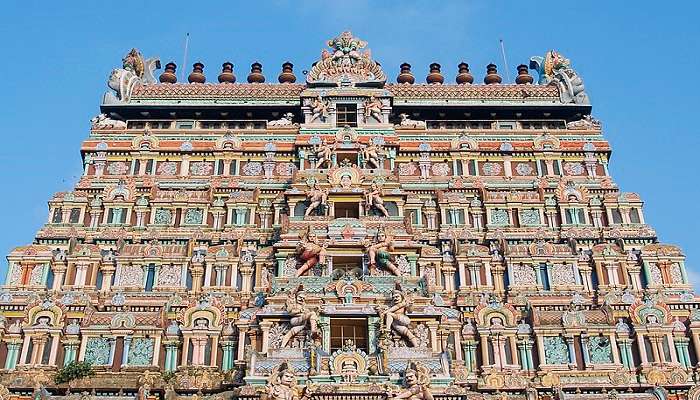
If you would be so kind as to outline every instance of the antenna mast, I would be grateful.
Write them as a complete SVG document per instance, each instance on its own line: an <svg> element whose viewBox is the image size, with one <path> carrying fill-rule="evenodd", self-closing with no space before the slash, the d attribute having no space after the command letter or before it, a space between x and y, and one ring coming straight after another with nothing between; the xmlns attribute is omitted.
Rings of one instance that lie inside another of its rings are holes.
<svg viewBox="0 0 700 400"><path fill-rule="evenodd" d="M503 39L499 39L504 65L505 71L506 69L506 74L507 82L510 83L511 81L510 75L510 71L507 60L506 56L504 43Z"/></svg>
<svg viewBox="0 0 700 400"><path fill-rule="evenodd" d="M183 64L181 70L181 81L184 82L185 78L185 71L186 67L189 43L189 33L186 33L186 37L185 42L184 49Z"/></svg>

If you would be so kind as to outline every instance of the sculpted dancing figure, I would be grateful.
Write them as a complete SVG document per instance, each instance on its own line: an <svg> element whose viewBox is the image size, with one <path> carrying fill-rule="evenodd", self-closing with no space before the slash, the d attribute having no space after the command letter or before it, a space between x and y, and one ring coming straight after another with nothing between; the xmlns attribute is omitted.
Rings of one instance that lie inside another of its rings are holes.
<svg viewBox="0 0 700 400"><path fill-rule="evenodd" d="M320 245L316 234L309 228L304 238L303 236L296 248L296 253L298 258L303 264L296 270L296 276L299 277L318 263L324 266L325 262L326 251L325 246Z"/></svg>
<svg viewBox="0 0 700 400"><path fill-rule="evenodd" d="M380 154L382 149L374 143L370 141L368 145L362 149L362 157L365 162L365 165L371 168L376 169L380 168Z"/></svg>
<svg viewBox="0 0 700 400"><path fill-rule="evenodd" d="M371 187L369 191L365 193L365 200L368 210L373 207L377 209L382 213L384 217L389 217L389 214L387 210L384 205L384 202L381 197L381 190L376 183L372 183Z"/></svg>
<svg viewBox="0 0 700 400"><path fill-rule="evenodd" d="M311 118L309 122L313 122L319 118L324 123L329 113L329 104L323 100L323 99L320 95L312 101L310 105L311 113Z"/></svg>
<svg viewBox="0 0 700 400"><path fill-rule="evenodd" d="M376 270L377 267L390 271L393 275L400 276L401 272L391 260L391 256L390 252L394 249L392 240L381 230L377 235L377 241L373 244L366 244L368 252L369 264L370 270Z"/></svg>
<svg viewBox="0 0 700 400"><path fill-rule="evenodd" d="M383 105L381 101L372 95L370 98L363 103L364 109L364 121L368 122L369 118L371 117L378 121L378 122L382 122L382 109Z"/></svg>
<svg viewBox="0 0 700 400"><path fill-rule="evenodd" d="M316 169L323 169L326 164L329 168L332 167L333 163L332 157L333 153L333 148L329 144L324 141L320 146L315 146L314 152L316 159Z"/></svg>
<svg viewBox="0 0 700 400"><path fill-rule="evenodd" d="M286 303L286 311L291 317L290 323L292 328L283 336L281 343L281 348L285 348L293 337L308 328L312 337L318 337L318 313L306 306L305 300L306 298L303 288L300 286L295 293L289 293Z"/></svg>
<svg viewBox="0 0 700 400"><path fill-rule="evenodd" d="M314 183L312 188L307 194L307 198L310 203L308 207L305 212L305 216L309 216L315 211L317 211L322 204L325 208L327 205L327 201L328 193L320 188L319 183Z"/></svg>
<svg viewBox="0 0 700 400"><path fill-rule="evenodd" d="M408 341L413 347L418 347L419 343L418 339L411 331L409 327L411 322L409 318L406 314L406 311L408 304L404 295L398 288L392 292L392 306L379 312L379 316L384 322L384 329L391 332L392 330Z"/></svg>

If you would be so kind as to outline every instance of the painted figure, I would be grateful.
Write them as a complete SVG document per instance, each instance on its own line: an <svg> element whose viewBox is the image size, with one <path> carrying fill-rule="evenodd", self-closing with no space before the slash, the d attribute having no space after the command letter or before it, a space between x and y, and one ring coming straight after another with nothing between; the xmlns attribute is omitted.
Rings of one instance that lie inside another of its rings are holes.
<svg viewBox="0 0 700 400"><path fill-rule="evenodd" d="M327 201L328 193L320 188L319 184L314 182L312 189L307 193L307 197L309 204L305 212L305 216L310 216L313 212L318 210L322 206L325 208L327 205Z"/></svg>
<svg viewBox="0 0 700 400"><path fill-rule="evenodd" d="M299 400L299 394L296 385L297 381L295 373L290 369L287 363L282 363L270 377L266 388L269 400Z"/></svg>
<svg viewBox="0 0 700 400"><path fill-rule="evenodd" d="M433 397L429 389L429 377L425 367L418 367L414 365L410 365L405 371L403 381L405 390L393 395L389 397L393 399L424 400L433 400Z"/></svg>
<svg viewBox="0 0 700 400"><path fill-rule="evenodd" d="M333 149L330 145L325 142L319 146L314 147L314 152L316 159L316 168L321 170L325 166L332 167L333 163L332 154L333 156Z"/></svg>
<svg viewBox="0 0 700 400"><path fill-rule="evenodd" d="M370 116L376 120L381 123L382 121L382 108L383 104L380 100L373 96L372 96L363 103L364 111L364 121L368 123Z"/></svg>
<svg viewBox="0 0 700 400"><path fill-rule="evenodd" d="M310 229L309 230L296 247L297 258L303 263L297 270L296 275L298 277L303 275L307 271L313 267L318 263L324 266L325 262L326 251L325 246L320 245L316 234Z"/></svg>
<svg viewBox="0 0 700 400"><path fill-rule="evenodd" d="M387 270L393 274L393 275L400 276L401 272L391 260L391 256L390 252L393 251L393 241L381 230L377 235L377 239L376 243L367 246L369 262L369 266L371 271L375 270L379 268Z"/></svg>
<svg viewBox="0 0 700 400"><path fill-rule="evenodd" d="M361 153L362 157L365 162L365 166L368 166L374 169L380 168L380 154L382 153L382 149L379 146L372 142L370 142L367 146L363 148Z"/></svg>
<svg viewBox="0 0 700 400"><path fill-rule="evenodd" d="M285 348L293 337L308 328L312 337L318 337L318 313L308 307L305 302L305 293L302 287L299 287L295 293L290 293L286 302L286 311L291 317L290 323L292 328L282 337L281 348Z"/></svg>
<svg viewBox="0 0 700 400"><path fill-rule="evenodd" d="M418 347L419 343L418 338L411 332L410 327L411 322L409 318L406 314L408 303L403 293L398 289L393 291L392 296L392 306L388 308L379 311L379 315L383 322L383 329L389 332L393 331L397 333L414 347Z"/></svg>
<svg viewBox="0 0 700 400"><path fill-rule="evenodd" d="M309 122L312 122L318 119L322 122L326 122L325 121L329 114L329 110L330 106L328 102L324 101L320 95L313 100L310 105L311 113L311 118Z"/></svg>
<svg viewBox="0 0 700 400"><path fill-rule="evenodd" d="M381 212L384 217L389 217L388 210L384 207L384 202L381 197L381 190L377 184L373 183L369 191L365 192L365 201L368 211L373 207L377 209Z"/></svg>

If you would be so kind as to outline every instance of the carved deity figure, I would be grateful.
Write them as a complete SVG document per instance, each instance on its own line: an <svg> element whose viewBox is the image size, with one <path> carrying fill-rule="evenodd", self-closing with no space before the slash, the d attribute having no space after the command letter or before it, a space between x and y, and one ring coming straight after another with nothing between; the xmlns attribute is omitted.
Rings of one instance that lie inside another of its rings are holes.
<svg viewBox="0 0 700 400"><path fill-rule="evenodd" d="M378 122L382 123L382 110L383 104L380 100L373 96L372 96L363 103L364 112L363 114L365 122L369 122L370 117L374 118Z"/></svg>
<svg viewBox="0 0 700 400"><path fill-rule="evenodd" d="M294 293L289 293L286 303L286 311L291 317L290 323L292 328L283 336L281 343L281 348L285 348L293 337L308 328L312 337L318 337L318 313L306 306L305 298L305 293L301 287Z"/></svg>
<svg viewBox="0 0 700 400"><path fill-rule="evenodd" d="M399 276L401 275L401 271L397 267L391 260L391 252L394 248L392 239L386 235L383 231L378 232L376 242L373 244L366 244L368 254L370 270L374 271L378 267L387 270L394 275Z"/></svg>
<svg viewBox="0 0 700 400"><path fill-rule="evenodd" d="M384 205L384 201L381 197L381 190L377 184L373 183L371 186L370 190L365 192L365 201L368 211L373 207L380 211L384 217L389 217L388 211Z"/></svg>
<svg viewBox="0 0 700 400"><path fill-rule="evenodd" d="M325 166L331 167L333 163L332 157L333 153L333 149L332 146L324 141L321 145L317 145L314 149L314 154L316 158L316 168L321 170Z"/></svg>
<svg viewBox="0 0 700 400"><path fill-rule="evenodd" d="M311 114L311 118L309 122L313 122L318 119L322 122L325 122L326 118L328 117L329 113L330 104L326 101L323 100L322 96L319 96L311 101L310 106Z"/></svg>
<svg viewBox="0 0 700 400"><path fill-rule="evenodd" d="M381 147L370 141L370 143L361 150L361 154L366 166L376 169L380 168L380 155L382 151Z"/></svg>
<svg viewBox="0 0 700 400"><path fill-rule="evenodd" d="M296 248L296 253L297 257L303 264L297 269L296 276L299 277L318 263L322 265L325 265L326 248L319 243L317 235L309 229L306 234L300 241Z"/></svg>
<svg viewBox="0 0 700 400"><path fill-rule="evenodd" d="M286 363L283 363L270 377L266 389L269 400L299 400L300 398L299 393L296 387L296 383L297 381L296 376Z"/></svg>
<svg viewBox="0 0 700 400"><path fill-rule="evenodd" d="M312 188L307 194L307 198L309 201L309 205L305 212L305 216L310 216L313 212L318 210L320 206L327 207L327 203L328 193L320 188L319 183L314 183Z"/></svg>
<svg viewBox="0 0 700 400"><path fill-rule="evenodd" d="M394 290L392 293L392 303L391 307L379 311L379 315L385 324L383 328L387 331L393 331L397 333L414 347L419 347L419 340L411 331L409 326L411 322L409 318L406 314L406 310L408 306L408 302L403 293L399 290Z"/></svg>
<svg viewBox="0 0 700 400"><path fill-rule="evenodd" d="M404 374L403 384L405 389L395 394L391 394L390 398L394 399L423 400L433 400L433 397L429 389L429 375L426 367L424 367L413 365L409 365Z"/></svg>

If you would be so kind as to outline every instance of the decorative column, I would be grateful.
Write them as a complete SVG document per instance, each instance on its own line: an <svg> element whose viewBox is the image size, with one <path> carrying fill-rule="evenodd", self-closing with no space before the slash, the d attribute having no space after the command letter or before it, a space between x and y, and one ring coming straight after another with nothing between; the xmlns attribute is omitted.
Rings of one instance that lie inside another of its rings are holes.
<svg viewBox="0 0 700 400"><path fill-rule="evenodd" d="M239 266L242 278L241 286L241 290L242 294L250 295L252 284L251 286L252 280L253 266L250 264L246 265L241 265Z"/></svg>
<svg viewBox="0 0 700 400"><path fill-rule="evenodd" d="M368 349L370 354L377 352L378 332L380 331L381 319L377 316L368 316Z"/></svg>
<svg viewBox="0 0 700 400"><path fill-rule="evenodd" d="M445 291L449 293L449 292L453 292L455 290L454 279L455 268L449 265L443 263L442 270L444 276L445 286Z"/></svg>
<svg viewBox="0 0 700 400"><path fill-rule="evenodd" d="M224 372L229 370L234 367L234 351L235 341L231 340L223 340L221 344L223 354L222 359L222 366L221 368Z"/></svg>
<svg viewBox="0 0 700 400"><path fill-rule="evenodd" d="M128 365L128 357L130 346L132 340L132 336L125 336L124 339L124 344L122 356L121 365L122 367Z"/></svg>
<svg viewBox="0 0 700 400"><path fill-rule="evenodd" d="M576 365L576 357L574 345L574 337L572 336L564 336L568 349L569 363L572 365Z"/></svg>
<svg viewBox="0 0 700 400"><path fill-rule="evenodd" d="M322 343L322 347L326 352L330 352L330 340L331 336L330 325L330 317L326 316L320 316L318 322L318 327L321 331Z"/></svg>
<svg viewBox="0 0 700 400"><path fill-rule="evenodd" d="M464 354L464 364L469 372L475 372L477 368L476 359L476 349L477 343L475 339L475 329L470 319L468 319L463 326L461 331Z"/></svg>
<svg viewBox="0 0 700 400"><path fill-rule="evenodd" d="M643 366L650 364L649 356L646 351L646 347L644 341L644 335L639 333L637 333L637 339L636 341L638 346L638 350L640 355L642 367Z"/></svg>
<svg viewBox="0 0 700 400"><path fill-rule="evenodd" d="M238 333L239 331L238 339L237 360L245 360L245 350L246 338L246 334L249 328L249 324L242 324L238 326Z"/></svg>
<svg viewBox="0 0 700 400"><path fill-rule="evenodd" d="M421 179L429 179L430 177L430 170L431 166L430 153L426 152L422 152L420 155L419 162L418 162L421 175Z"/></svg>
<svg viewBox="0 0 700 400"><path fill-rule="evenodd" d="M674 343L678 357L678 362L685 368L691 368L692 366L690 359L690 356L688 351L689 343L689 339L683 336L678 336L674 335Z"/></svg>
<svg viewBox="0 0 700 400"><path fill-rule="evenodd" d="M500 264L495 264L491 269L493 276L493 285L495 294L502 297L505 293L504 280L505 267Z"/></svg>
<svg viewBox="0 0 700 400"><path fill-rule="evenodd" d="M189 270L190 270L192 277L192 292L196 294L200 292L202 287L202 283L204 272L204 263L201 261L193 259L190 264Z"/></svg>
<svg viewBox="0 0 700 400"><path fill-rule="evenodd" d="M64 350L64 356L63 365L66 365L72 362L77 360L78 351L80 343L80 339L75 335L67 335L62 342Z"/></svg>
<svg viewBox="0 0 700 400"><path fill-rule="evenodd" d="M461 335L459 329L459 325L455 325L450 327L450 334L454 341L455 360L459 362L464 360L462 345L461 340Z"/></svg>
<svg viewBox="0 0 700 400"><path fill-rule="evenodd" d="M101 285L100 292L107 293L111 291L112 278L116 270L115 266L111 263L103 263L100 268L102 272L103 276Z"/></svg>
<svg viewBox="0 0 700 400"><path fill-rule="evenodd" d="M259 323L262 333L262 340L261 353L266 354L267 354L269 347L269 332L274 322L266 320Z"/></svg>
<svg viewBox="0 0 700 400"><path fill-rule="evenodd" d="M175 371L177 368L178 350L179 340L176 336L165 340L163 343L165 347L165 360L164 367L165 371Z"/></svg>
<svg viewBox="0 0 700 400"><path fill-rule="evenodd" d="M584 369L585 368L589 367L590 363L590 358L589 349L588 345L589 339L586 333L582 331L580 338L580 340L582 351L584 365ZM571 348L570 351L571 353Z"/></svg>
<svg viewBox="0 0 700 400"><path fill-rule="evenodd" d="M3 339L7 345L7 354L5 362L4 369L9 370L14 370L18 363L22 346L22 338L18 336L14 337L7 337Z"/></svg>
<svg viewBox="0 0 700 400"><path fill-rule="evenodd" d="M62 287L67 267L65 263L61 262L53 261L50 266L53 272L54 277L51 289L55 291L60 291Z"/></svg>

